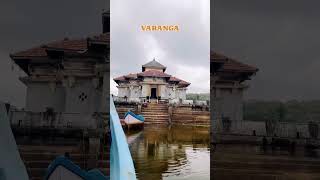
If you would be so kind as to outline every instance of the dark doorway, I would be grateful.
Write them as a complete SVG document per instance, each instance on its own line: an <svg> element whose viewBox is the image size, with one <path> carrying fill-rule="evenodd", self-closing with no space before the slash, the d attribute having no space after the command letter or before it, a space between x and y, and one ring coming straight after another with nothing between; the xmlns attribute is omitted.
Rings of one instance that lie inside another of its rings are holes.
<svg viewBox="0 0 320 180"><path fill-rule="evenodd" d="M157 88L151 88L151 97L149 98L153 99L156 99L157 97Z"/></svg>

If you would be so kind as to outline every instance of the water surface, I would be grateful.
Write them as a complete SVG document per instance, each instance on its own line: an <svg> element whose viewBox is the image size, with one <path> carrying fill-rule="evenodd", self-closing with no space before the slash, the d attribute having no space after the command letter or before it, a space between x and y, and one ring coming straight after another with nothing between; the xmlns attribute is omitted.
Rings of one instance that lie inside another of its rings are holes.
<svg viewBox="0 0 320 180"><path fill-rule="evenodd" d="M311 180L320 179L320 167L319 150L309 150L302 147L296 147L295 151L293 152L285 148L280 148L272 149L270 146L265 149L258 145L234 144L219 144L215 147L212 147L211 175L212 179L221 180L219 179L228 180L236 179L239 180L255 179L264 180Z"/></svg>
<svg viewBox="0 0 320 180"><path fill-rule="evenodd" d="M141 180L157 179L170 180L206 180L210 179L210 166L209 133L209 128L205 127L175 126L165 127L167 126L149 125L139 132L127 132L128 141L130 145L130 150L133 158L138 179Z"/></svg>

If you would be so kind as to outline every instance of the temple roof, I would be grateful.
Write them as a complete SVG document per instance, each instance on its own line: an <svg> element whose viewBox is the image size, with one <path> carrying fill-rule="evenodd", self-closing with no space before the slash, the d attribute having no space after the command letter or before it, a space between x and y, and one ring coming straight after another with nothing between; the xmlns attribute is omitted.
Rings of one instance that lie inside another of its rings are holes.
<svg viewBox="0 0 320 180"><path fill-rule="evenodd" d="M154 59L153 60L143 65L142 66L143 71L142 69L143 72L145 69L146 68L150 68L163 69L161 70L165 71L166 67L158 62Z"/></svg>
<svg viewBox="0 0 320 180"><path fill-rule="evenodd" d="M89 45L92 43L98 43L109 44L109 33L106 33L86 38L78 39L70 39L66 38L62 40L56 41L42 45L22 51L11 54L10 56L12 59L21 58L43 57L44 57L48 56L47 51L47 50L52 49L57 49L62 50L65 52L82 52L87 50Z"/></svg>
<svg viewBox="0 0 320 180"><path fill-rule="evenodd" d="M109 33L103 33L103 34L87 37L89 38L71 39L65 38L65 39L48 43L46 44L35 47L22 51L10 54L11 59L25 72L30 75L28 64L32 63L32 60L41 60L37 62L42 62L46 63L45 59L51 59L53 56L53 59L62 59L59 57L64 56L90 57L94 56L96 58L98 54L102 57L109 49L105 47L108 46L110 41L109 37Z"/></svg>
<svg viewBox="0 0 320 180"><path fill-rule="evenodd" d="M165 73L157 70L148 70L141 73L138 73L138 76L149 77L165 77L169 78L172 76L170 75Z"/></svg>
<svg viewBox="0 0 320 180"><path fill-rule="evenodd" d="M183 80L182 80L177 84L180 86L186 87L190 85L192 83L187 82Z"/></svg>
<svg viewBox="0 0 320 180"><path fill-rule="evenodd" d="M125 75L118 77L114 78L114 80L116 83L123 82L127 81L131 79L132 80L138 79L140 77L151 77L164 78L168 78L168 81L176 84L181 87L186 87L190 85L190 83L175 77L160 71L156 70L149 70L139 73L131 73L127 75Z"/></svg>
<svg viewBox="0 0 320 180"><path fill-rule="evenodd" d="M169 80L169 81L176 82L180 82L182 80L180 79L179 79L173 76L171 76Z"/></svg>
<svg viewBox="0 0 320 180"><path fill-rule="evenodd" d="M254 73L258 71L258 68L248 65L233 59L217 53L215 52L211 52L210 55L210 59L211 63L215 63L223 65L222 66L222 67L218 69L218 71L229 72L243 72Z"/></svg>
<svg viewBox="0 0 320 180"><path fill-rule="evenodd" d="M227 61L228 58L226 56L219 54L215 52L211 52L210 55L210 60L215 62L219 62L223 63Z"/></svg>

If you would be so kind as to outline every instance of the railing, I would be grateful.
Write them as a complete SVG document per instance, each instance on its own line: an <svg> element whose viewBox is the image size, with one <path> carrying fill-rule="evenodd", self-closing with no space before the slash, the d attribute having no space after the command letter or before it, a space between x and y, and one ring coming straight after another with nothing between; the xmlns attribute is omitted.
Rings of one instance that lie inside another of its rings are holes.
<svg viewBox="0 0 320 180"><path fill-rule="evenodd" d="M102 126L103 122L103 117L98 115L100 114L98 113L87 114L83 113L75 113L53 112L50 113L46 112L40 112L20 111L10 111L10 121L11 125L19 127L41 127L64 128L74 128L72 127L81 128L96 128Z"/></svg>

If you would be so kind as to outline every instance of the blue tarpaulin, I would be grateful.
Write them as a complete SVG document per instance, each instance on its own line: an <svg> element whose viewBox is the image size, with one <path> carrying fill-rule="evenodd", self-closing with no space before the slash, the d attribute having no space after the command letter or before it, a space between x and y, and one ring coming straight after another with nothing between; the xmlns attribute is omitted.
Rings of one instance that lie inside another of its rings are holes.
<svg viewBox="0 0 320 180"><path fill-rule="evenodd" d="M110 179L113 180L136 180L136 176L133 161L130 152L126 137L122 128L119 117L114 104L112 96L110 96L110 125L112 140L111 144L110 157Z"/></svg>
<svg viewBox="0 0 320 180"><path fill-rule="evenodd" d="M137 115L130 111L128 111L124 116L125 119L126 117L126 116L130 115L139 120L143 122L144 122L144 117L140 115Z"/></svg>

